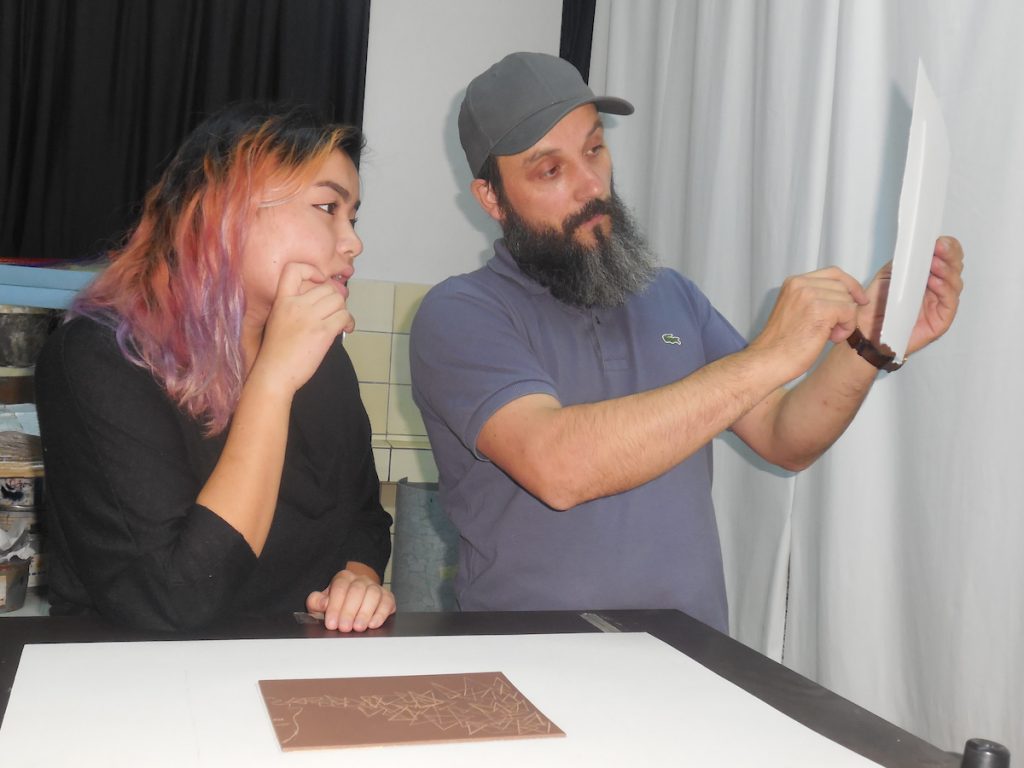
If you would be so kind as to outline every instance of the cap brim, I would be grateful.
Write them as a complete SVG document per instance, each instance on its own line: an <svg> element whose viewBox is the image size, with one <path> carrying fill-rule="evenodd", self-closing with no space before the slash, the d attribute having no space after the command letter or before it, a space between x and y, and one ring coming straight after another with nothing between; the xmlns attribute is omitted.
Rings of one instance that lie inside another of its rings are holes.
<svg viewBox="0 0 1024 768"><path fill-rule="evenodd" d="M605 96L599 97L571 99L548 106L522 121L497 141L491 150L491 154L500 156L517 154L531 147L547 134L561 119L578 107L587 104L594 104L599 112L622 115L629 115L635 111L631 103L621 98Z"/></svg>

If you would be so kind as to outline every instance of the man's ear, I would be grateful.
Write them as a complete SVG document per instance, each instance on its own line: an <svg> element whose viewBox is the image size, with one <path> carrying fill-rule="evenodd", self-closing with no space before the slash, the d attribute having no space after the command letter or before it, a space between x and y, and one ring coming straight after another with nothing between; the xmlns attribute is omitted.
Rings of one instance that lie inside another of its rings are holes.
<svg viewBox="0 0 1024 768"><path fill-rule="evenodd" d="M501 211L501 207L496 193L493 188L487 181L477 178L472 181L471 186L471 191L474 196L481 207L489 216L500 223L503 219Z"/></svg>

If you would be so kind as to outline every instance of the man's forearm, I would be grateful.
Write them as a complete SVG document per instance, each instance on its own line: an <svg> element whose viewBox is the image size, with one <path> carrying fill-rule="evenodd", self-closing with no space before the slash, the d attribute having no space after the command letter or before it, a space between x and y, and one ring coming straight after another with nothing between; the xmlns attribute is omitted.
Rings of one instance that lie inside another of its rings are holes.
<svg viewBox="0 0 1024 768"><path fill-rule="evenodd" d="M850 424L870 390L878 371L846 344L841 342L833 347L823 361L795 386L777 393L755 408L734 427L737 434L764 459L781 467L795 471L806 468L831 446Z"/></svg>
<svg viewBox="0 0 1024 768"><path fill-rule="evenodd" d="M785 374L777 369L769 353L750 348L709 364L683 379L656 389L607 401L563 407L553 398L541 395L523 397L499 410L485 425L478 440L481 451L532 493L554 508L566 509L582 502L632 489L660 475L689 457L785 382Z"/></svg>

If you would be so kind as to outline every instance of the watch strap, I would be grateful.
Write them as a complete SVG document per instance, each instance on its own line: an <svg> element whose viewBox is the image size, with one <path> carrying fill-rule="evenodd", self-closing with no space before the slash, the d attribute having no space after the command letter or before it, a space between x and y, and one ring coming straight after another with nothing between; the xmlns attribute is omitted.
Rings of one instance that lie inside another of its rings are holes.
<svg viewBox="0 0 1024 768"><path fill-rule="evenodd" d="M865 360L880 370L891 371L899 370L905 360L899 363L895 362L895 353L883 344L881 349L877 347L867 338L861 332L858 327L847 339L848 344Z"/></svg>

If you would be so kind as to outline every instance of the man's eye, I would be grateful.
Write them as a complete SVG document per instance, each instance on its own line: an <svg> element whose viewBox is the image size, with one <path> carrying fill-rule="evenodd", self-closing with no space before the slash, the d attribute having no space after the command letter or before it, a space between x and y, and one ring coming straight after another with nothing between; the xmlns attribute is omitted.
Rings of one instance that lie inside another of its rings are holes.
<svg viewBox="0 0 1024 768"><path fill-rule="evenodd" d="M333 202L329 203L319 204L313 206L321 210L329 215L333 216L337 208L337 203Z"/></svg>
<svg viewBox="0 0 1024 768"><path fill-rule="evenodd" d="M553 166L546 169L542 172L542 176L548 178L552 178L556 176L559 170L559 166Z"/></svg>
<svg viewBox="0 0 1024 768"><path fill-rule="evenodd" d="M604 148L604 144L599 144L591 148L590 153L593 155L599 154Z"/></svg>

